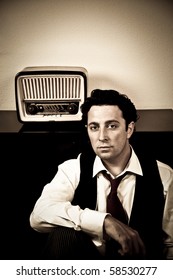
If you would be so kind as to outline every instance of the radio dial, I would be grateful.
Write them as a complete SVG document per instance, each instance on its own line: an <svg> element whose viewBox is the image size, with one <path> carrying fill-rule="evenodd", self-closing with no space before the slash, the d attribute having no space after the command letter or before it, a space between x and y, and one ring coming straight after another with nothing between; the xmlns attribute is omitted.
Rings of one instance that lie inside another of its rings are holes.
<svg viewBox="0 0 173 280"><path fill-rule="evenodd" d="M77 114L78 110L78 104L74 102L68 103L67 102L61 103L43 103L45 104L37 103L33 103L35 102L27 104L27 108L26 109L28 114L33 115L37 115L45 114L43 115L50 114Z"/></svg>

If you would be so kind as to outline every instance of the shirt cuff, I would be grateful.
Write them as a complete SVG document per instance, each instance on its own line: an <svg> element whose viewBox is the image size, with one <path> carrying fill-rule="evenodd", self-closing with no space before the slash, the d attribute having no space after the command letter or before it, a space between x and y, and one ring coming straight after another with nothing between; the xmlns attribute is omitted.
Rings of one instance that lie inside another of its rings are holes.
<svg viewBox="0 0 173 280"><path fill-rule="evenodd" d="M103 225L105 217L107 214L108 213L103 213L98 211L90 210L92 209L85 208L82 212L80 216L80 222L81 220L80 226L81 224L81 230L83 230L85 232L94 236L98 236L99 238L103 239Z"/></svg>

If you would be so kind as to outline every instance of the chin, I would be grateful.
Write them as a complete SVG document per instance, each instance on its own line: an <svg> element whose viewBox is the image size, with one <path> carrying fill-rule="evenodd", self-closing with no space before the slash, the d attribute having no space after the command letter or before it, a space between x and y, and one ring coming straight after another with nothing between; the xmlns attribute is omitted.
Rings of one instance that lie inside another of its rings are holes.
<svg viewBox="0 0 173 280"><path fill-rule="evenodd" d="M97 155L99 156L99 157L104 160L108 160L112 158L110 155L111 154L105 153L101 153Z"/></svg>

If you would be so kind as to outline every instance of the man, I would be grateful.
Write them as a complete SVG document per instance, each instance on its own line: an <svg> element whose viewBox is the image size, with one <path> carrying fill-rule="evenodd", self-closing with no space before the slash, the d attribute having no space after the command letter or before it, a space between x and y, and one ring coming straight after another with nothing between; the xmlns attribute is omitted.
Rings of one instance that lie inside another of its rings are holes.
<svg viewBox="0 0 173 280"><path fill-rule="evenodd" d="M86 126L90 144L76 159L70 159L59 165L57 173L51 182L45 186L41 195L37 201L30 217L31 227L40 232L50 232L48 242L44 252L46 258L69 259L154 259L173 258L173 213L172 209L173 189L173 173L171 167L154 159L148 155L136 154L129 141L135 129L135 124L138 118L135 106L128 97L113 90L105 90L95 89L81 107L83 115L82 120ZM112 196L113 190L112 182L116 178L121 179L116 192ZM113 209L117 204L121 208L113 213ZM116 198L113 206L109 200ZM121 211L122 217L118 216Z"/></svg>

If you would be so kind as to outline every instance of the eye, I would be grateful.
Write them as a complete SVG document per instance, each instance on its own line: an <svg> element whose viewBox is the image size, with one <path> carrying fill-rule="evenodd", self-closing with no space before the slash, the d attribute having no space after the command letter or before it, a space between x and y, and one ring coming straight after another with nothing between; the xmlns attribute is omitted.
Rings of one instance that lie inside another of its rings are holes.
<svg viewBox="0 0 173 280"><path fill-rule="evenodd" d="M107 125L107 128L111 130L116 130L114 129L118 128L118 124L116 123L111 123Z"/></svg>
<svg viewBox="0 0 173 280"><path fill-rule="evenodd" d="M89 125L89 129L92 131L98 131L99 128L98 125L92 124L93 125Z"/></svg>

